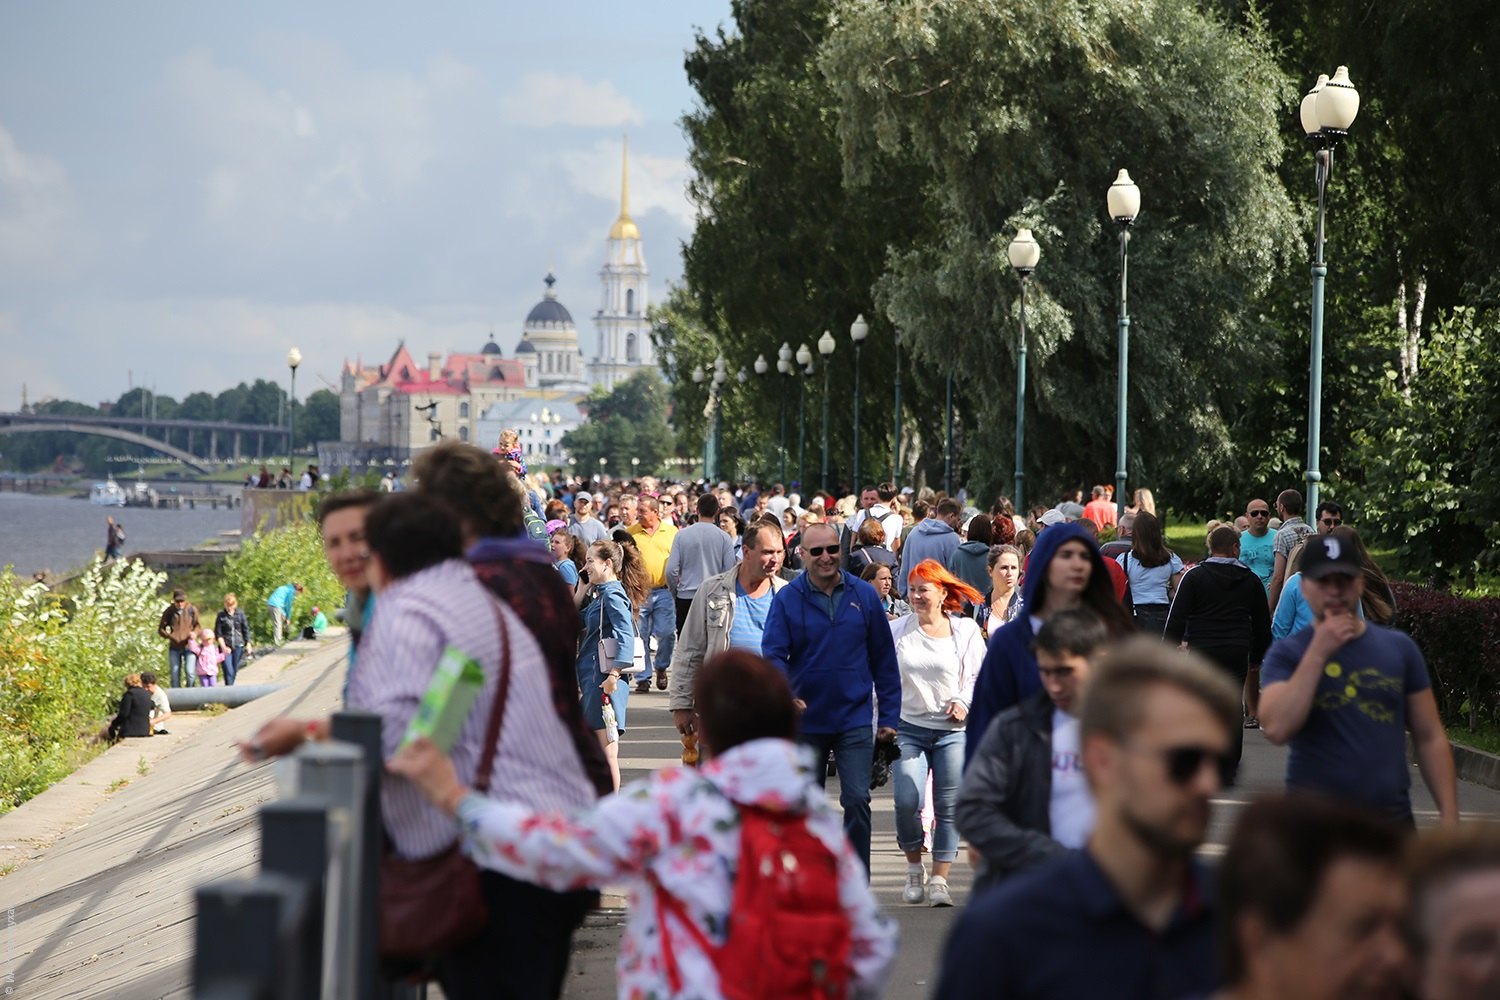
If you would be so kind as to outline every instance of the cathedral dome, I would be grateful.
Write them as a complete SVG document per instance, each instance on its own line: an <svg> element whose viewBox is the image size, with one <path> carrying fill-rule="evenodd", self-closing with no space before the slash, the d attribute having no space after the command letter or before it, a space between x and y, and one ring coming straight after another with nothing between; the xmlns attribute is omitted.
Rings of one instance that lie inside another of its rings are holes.
<svg viewBox="0 0 1500 1000"><path fill-rule="evenodd" d="M556 278L550 271L544 279L547 287L544 299L535 306L526 317L525 323L528 327L547 324L573 326L574 321L567 309L557 301L555 288Z"/></svg>
<svg viewBox="0 0 1500 1000"><path fill-rule="evenodd" d="M492 334L487 342L483 346L480 353L484 355L498 355L502 354L501 349L495 341Z"/></svg>
<svg viewBox="0 0 1500 1000"><path fill-rule="evenodd" d="M537 353L535 347L529 339L523 338L516 347L516 354L533 354Z"/></svg>

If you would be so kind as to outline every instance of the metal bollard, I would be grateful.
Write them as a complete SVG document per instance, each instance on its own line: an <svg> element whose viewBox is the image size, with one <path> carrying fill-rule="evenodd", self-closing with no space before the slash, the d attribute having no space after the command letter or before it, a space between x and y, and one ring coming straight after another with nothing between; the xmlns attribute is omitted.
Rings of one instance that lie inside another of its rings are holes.
<svg viewBox="0 0 1500 1000"><path fill-rule="evenodd" d="M265 803L259 811L261 827L261 871L295 879L307 889L307 916L300 928L301 935L297 969L292 970L300 996L334 996L324 990L325 946L325 913L337 918L337 911L325 894L330 878L332 835L329 800L322 796L308 795Z"/></svg>
<svg viewBox="0 0 1500 1000"><path fill-rule="evenodd" d="M297 991L296 970L302 922L306 919L306 889L299 881L275 874L263 874L253 880L219 881L196 889L196 923L193 968L194 996L203 1000L239 1000L313 1000Z"/></svg>
<svg viewBox="0 0 1500 1000"><path fill-rule="evenodd" d="M332 715L331 734L334 739L356 745L364 751L365 801L360 827L356 832L358 866L355 870L356 912L358 921L355 961L357 966L357 996L362 1000L380 1000L392 996L392 989L380 974L379 940L379 866L384 844L380 802L383 767L382 720L376 713L343 711Z"/></svg>
<svg viewBox="0 0 1500 1000"><path fill-rule="evenodd" d="M366 807L365 796L366 772L363 750L349 743L337 742L305 744L296 754L298 793L323 798L328 805L326 876L322 976L324 996L352 996L357 982L356 964L360 911L358 853L360 832Z"/></svg>

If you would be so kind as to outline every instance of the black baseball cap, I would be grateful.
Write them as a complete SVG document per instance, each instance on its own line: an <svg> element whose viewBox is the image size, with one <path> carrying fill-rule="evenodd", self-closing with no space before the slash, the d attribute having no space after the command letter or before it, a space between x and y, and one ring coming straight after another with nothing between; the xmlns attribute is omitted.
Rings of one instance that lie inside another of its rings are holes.
<svg viewBox="0 0 1500 1000"><path fill-rule="evenodd" d="M1334 535L1311 535L1307 539L1300 563L1300 570L1305 577L1316 580L1337 574L1360 576L1364 569L1352 546Z"/></svg>

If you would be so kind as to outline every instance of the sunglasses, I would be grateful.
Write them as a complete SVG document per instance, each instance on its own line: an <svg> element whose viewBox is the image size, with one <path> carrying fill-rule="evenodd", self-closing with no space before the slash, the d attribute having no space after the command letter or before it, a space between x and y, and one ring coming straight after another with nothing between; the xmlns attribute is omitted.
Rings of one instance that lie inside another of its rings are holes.
<svg viewBox="0 0 1500 1000"><path fill-rule="evenodd" d="M1333 527L1342 526L1343 522L1342 519L1328 518L1324 518L1319 521L1322 525Z"/></svg>
<svg viewBox="0 0 1500 1000"><path fill-rule="evenodd" d="M803 550L808 556L817 557L827 554L836 554L840 547L836 544L827 546L815 547L808 547Z"/></svg>
<svg viewBox="0 0 1500 1000"><path fill-rule="evenodd" d="M1178 786L1184 786L1197 776L1206 762L1212 762L1222 787L1228 787L1235 768L1235 762L1229 754L1197 746L1170 747L1156 752L1165 760L1168 779Z"/></svg>
<svg viewBox="0 0 1500 1000"><path fill-rule="evenodd" d="M1270 517L1270 510L1251 510L1246 512L1249 517Z"/></svg>

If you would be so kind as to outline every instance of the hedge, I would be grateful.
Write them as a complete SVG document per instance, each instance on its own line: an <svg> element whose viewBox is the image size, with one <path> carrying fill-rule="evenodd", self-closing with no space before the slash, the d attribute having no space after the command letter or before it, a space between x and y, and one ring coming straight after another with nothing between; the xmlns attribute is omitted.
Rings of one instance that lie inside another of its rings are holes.
<svg viewBox="0 0 1500 1000"><path fill-rule="evenodd" d="M1398 607L1392 625L1410 634L1425 654L1438 707L1445 723L1472 729L1500 725L1500 626L1500 598L1461 598L1448 593L1411 584L1392 583Z"/></svg>

